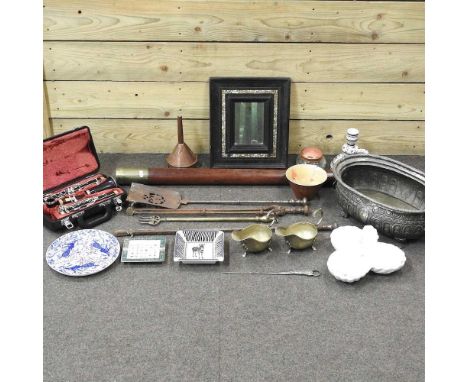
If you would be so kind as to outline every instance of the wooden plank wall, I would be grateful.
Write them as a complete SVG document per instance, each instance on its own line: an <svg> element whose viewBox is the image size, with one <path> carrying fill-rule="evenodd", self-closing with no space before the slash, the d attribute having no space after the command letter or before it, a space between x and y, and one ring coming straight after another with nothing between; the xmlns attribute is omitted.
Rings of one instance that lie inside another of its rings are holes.
<svg viewBox="0 0 468 382"><path fill-rule="evenodd" d="M209 120L208 77L213 76L287 76L292 78L290 137L290 152L297 152L305 145L319 145L327 153L339 153L347 127L358 127L361 132L361 146L379 154L424 154L424 1L323 1L225 0L211 1L189 0L44 0L44 71L50 128L44 127L44 134L57 133L82 125L91 126L98 152L169 152L175 144L176 116L183 115L187 143L198 152L208 152Z"/></svg>

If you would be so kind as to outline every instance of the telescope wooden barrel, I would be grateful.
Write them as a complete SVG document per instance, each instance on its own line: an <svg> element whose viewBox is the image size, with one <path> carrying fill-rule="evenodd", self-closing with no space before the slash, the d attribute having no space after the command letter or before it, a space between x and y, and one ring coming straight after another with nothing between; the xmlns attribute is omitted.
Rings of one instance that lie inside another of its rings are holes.
<svg viewBox="0 0 468 382"><path fill-rule="evenodd" d="M116 171L116 177L119 184L129 184L132 182L138 182L153 185L280 185L287 184L284 169L225 169L203 168L154 168L142 169L118 168Z"/></svg>
<svg viewBox="0 0 468 382"><path fill-rule="evenodd" d="M288 184L284 169L228 169L206 168L148 168L144 169L132 168L116 168L116 176L117 182L121 185L126 185L133 182L137 182L149 185L284 185ZM332 173L328 173L328 178L333 177Z"/></svg>

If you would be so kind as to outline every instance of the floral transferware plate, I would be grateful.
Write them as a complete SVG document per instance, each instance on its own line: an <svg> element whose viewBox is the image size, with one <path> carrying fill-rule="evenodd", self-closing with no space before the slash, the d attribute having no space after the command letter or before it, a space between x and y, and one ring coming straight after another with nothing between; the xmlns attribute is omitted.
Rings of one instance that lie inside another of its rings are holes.
<svg viewBox="0 0 468 382"><path fill-rule="evenodd" d="M52 242L46 253L46 260L49 266L56 271L65 275L72 276L85 276L97 273L107 268L118 258L120 251L120 245L116 237L107 232L94 229L88 229L71 232L64 235Z"/></svg>
<svg viewBox="0 0 468 382"><path fill-rule="evenodd" d="M176 231L174 253L174 262L180 262L188 264L212 264L224 261L224 231L208 230L182 230L184 231Z"/></svg>

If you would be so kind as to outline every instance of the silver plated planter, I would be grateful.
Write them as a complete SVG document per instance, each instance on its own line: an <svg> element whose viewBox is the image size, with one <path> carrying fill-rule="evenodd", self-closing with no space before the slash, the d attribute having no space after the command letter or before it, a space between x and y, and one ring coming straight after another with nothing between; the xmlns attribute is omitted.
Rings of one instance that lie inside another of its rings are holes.
<svg viewBox="0 0 468 382"><path fill-rule="evenodd" d="M350 155L339 155L333 162L332 168L336 182L336 194L340 205L345 212L363 223L372 225L384 235L401 240L419 238L424 234L425 226L425 177L424 173L410 166L387 157L360 153L354 153Z"/></svg>

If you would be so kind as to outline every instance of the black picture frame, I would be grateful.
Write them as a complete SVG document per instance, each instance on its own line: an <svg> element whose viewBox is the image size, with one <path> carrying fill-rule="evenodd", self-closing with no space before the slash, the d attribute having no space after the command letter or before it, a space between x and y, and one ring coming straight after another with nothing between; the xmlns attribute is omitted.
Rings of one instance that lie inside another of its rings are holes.
<svg viewBox="0 0 468 382"><path fill-rule="evenodd" d="M288 164L289 123L290 105L290 78L276 77L211 77L210 82L210 166L217 168L286 168ZM252 138L247 145L236 142L235 135L236 118L235 108L240 102L247 110L255 104L255 115L262 122L262 129L255 129L264 133L258 140ZM257 112L257 107L264 111Z"/></svg>

